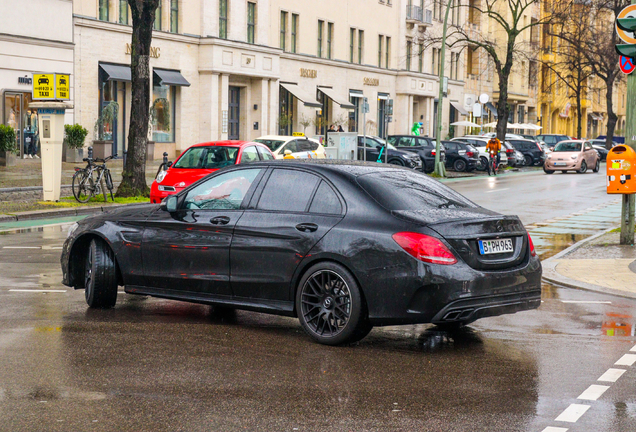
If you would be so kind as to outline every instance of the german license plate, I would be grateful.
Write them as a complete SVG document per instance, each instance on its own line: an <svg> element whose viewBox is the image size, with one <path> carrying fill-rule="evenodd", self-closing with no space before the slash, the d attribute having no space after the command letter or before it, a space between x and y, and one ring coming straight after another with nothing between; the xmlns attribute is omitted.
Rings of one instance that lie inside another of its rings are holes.
<svg viewBox="0 0 636 432"><path fill-rule="evenodd" d="M566 166L566 163L564 162L556 162L555 161L554 166Z"/></svg>
<svg viewBox="0 0 636 432"><path fill-rule="evenodd" d="M513 247L511 239L498 239L494 240L478 240L480 254L484 255L488 254L507 253L513 252Z"/></svg>

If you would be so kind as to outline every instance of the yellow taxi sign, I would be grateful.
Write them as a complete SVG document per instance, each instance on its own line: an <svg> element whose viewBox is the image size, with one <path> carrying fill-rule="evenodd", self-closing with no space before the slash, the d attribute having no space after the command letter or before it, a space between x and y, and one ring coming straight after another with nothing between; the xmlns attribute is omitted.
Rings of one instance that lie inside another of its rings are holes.
<svg viewBox="0 0 636 432"><path fill-rule="evenodd" d="M55 99L55 74L52 73L48 74L38 74L34 73L32 82L33 88L33 100L50 99Z"/></svg>
<svg viewBox="0 0 636 432"><path fill-rule="evenodd" d="M305 136L305 134L301 132L294 132L293 131L292 136Z"/></svg>
<svg viewBox="0 0 636 432"><path fill-rule="evenodd" d="M55 74L55 99L60 100L70 100L70 74Z"/></svg>

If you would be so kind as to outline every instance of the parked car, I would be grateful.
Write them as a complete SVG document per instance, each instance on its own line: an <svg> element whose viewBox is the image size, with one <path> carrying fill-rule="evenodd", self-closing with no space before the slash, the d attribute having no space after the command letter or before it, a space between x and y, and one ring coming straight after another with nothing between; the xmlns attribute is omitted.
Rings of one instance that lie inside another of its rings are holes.
<svg viewBox="0 0 636 432"><path fill-rule="evenodd" d="M479 150L467 143L460 141L442 141L446 151L446 155L445 166L459 172L469 172L475 170L480 161Z"/></svg>
<svg viewBox="0 0 636 432"><path fill-rule="evenodd" d="M525 161L524 155L519 151L514 148L510 143L506 141L502 145L506 147L506 153L508 161L508 165L512 167L520 167L525 165Z"/></svg>
<svg viewBox="0 0 636 432"><path fill-rule="evenodd" d="M542 147L538 142L529 140L524 140L512 139L506 141L509 143L517 150L521 152L524 156L524 166L540 165L539 166L543 164L546 157Z"/></svg>
<svg viewBox="0 0 636 432"><path fill-rule="evenodd" d="M160 171L150 187L150 203L160 203L165 197L177 193L201 178L221 168L236 164L240 164L264 160L273 160L274 156L267 146L253 142L230 140L195 144L184 151L166 170Z"/></svg>
<svg viewBox="0 0 636 432"><path fill-rule="evenodd" d="M450 188L424 174L386 165L326 160L301 162L290 160L239 165L215 172L158 205L127 206L81 220L71 227L62 250L61 263L64 285L85 291L86 303L92 308L110 308L116 305L119 285L128 293L297 317L304 331L315 341L329 346L364 339L373 326L430 323L453 329L482 318L538 308L541 303L541 265L531 240L518 216L504 216L474 204ZM161 314L162 304L157 304L151 313Z"/></svg>
<svg viewBox="0 0 636 432"><path fill-rule="evenodd" d="M546 143L550 149L551 150L553 150L556 144L561 141L570 140L570 137L565 135L557 134L540 134L542 135L537 135L537 139L538 139Z"/></svg>
<svg viewBox="0 0 636 432"><path fill-rule="evenodd" d="M376 162L380 161L382 164L386 159L389 164L403 166L415 169L422 170L422 161L419 155L409 151L399 150L381 138L376 136L366 136L366 161ZM358 160L365 160L365 140L363 135L358 135ZM386 156L384 152L388 147L388 153ZM380 155L381 150L382 154Z"/></svg>
<svg viewBox="0 0 636 432"><path fill-rule="evenodd" d="M563 173L571 170L575 170L579 173L585 173L590 166L596 174L600 169L600 156L593 148L590 142L586 142L579 140L571 140L567 141L562 141L557 144L553 152L549 154L544 165L544 172L551 175L554 171L559 170Z"/></svg>
<svg viewBox="0 0 636 432"><path fill-rule="evenodd" d="M324 148L317 140L304 137L289 136L271 135L256 138L254 141L265 145L269 148L276 159L282 159L286 156L290 156L297 159L310 158L316 158L323 159L327 156Z"/></svg>
<svg viewBox="0 0 636 432"><path fill-rule="evenodd" d="M431 138L427 137L408 135L392 135L387 137L387 141L399 150L408 151L417 153L422 161L422 168L424 172L429 173L434 171L435 166L436 144ZM445 150L443 146L441 146L440 153L440 161L444 163L445 157Z"/></svg>
<svg viewBox="0 0 636 432"><path fill-rule="evenodd" d="M609 152L605 146L606 144L605 140L595 139L591 140L587 141L587 142L591 143L593 148L598 152L600 157L601 157L601 161L605 161L607 156ZM614 142L612 142L612 147L613 147L619 144L615 142Z"/></svg>
<svg viewBox="0 0 636 432"><path fill-rule="evenodd" d="M451 141L456 141L468 143L477 149L479 153L479 159L476 166L476 170L485 171L487 168L490 156L486 149L489 138L474 136L466 136L464 137L452 138ZM502 146L500 153L500 165L510 165L510 157L513 150L509 150Z"/></svg>

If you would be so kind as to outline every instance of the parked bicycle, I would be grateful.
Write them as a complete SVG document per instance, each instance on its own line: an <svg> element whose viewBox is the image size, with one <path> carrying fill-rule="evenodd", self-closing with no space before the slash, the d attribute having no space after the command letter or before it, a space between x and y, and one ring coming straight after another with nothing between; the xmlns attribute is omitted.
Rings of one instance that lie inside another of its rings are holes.
<svg viewBox="0 0 636 432"><path fill-rule="evenodd" d="M110 170L106 167L106 162L117 156L116 154L103 159L84 158L83 161L88 163L85 168L76 167L72 182L72 189L75 199L79 202L84 203L89 201L91 197L98 195L102 192L106 203L108 200L106 189L110 192L111 199L114 201L113 190L114 187Z"/></svg>

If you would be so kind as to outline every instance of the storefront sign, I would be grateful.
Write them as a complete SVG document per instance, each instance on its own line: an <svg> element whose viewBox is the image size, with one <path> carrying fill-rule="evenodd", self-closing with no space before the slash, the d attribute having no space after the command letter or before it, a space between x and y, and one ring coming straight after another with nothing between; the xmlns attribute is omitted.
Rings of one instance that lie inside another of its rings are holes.
<svg viewBox="0 0 636 432"><path fill-rule="evenodd" d="M19 77L18 79L18 83L21 84L31 85L32 83L32 79L26 76L24 77Z"/></svg>
<svg viewBox="0 0 636 432"><path fill-rule="evenodd" d="M317 78L317 70L301 68L300 71L300 75L301 77L312 78Z"/></svg>
<svg viewBox="0 0 636 432"><path fill-rule="evenodd" d="M160 56L160 47L152 47L151 45L149 56L152 58L159 58ZM130 55L132 54L132 48L131 44L127 43L126 42L126 47L125 54Z"/></svg>
<svg viewBox="0 0 636 432"><path fill-rule="evenodd" d="M364 77L363 79L363 83L364 85L373 86L379 86L379 80L378 78L374 78Z"/></svg>
<svg viewBox="0 0 636 432"><path fill-rule="evenodd" d="M55 74L55 99L60 100L70 100L70 74Z"/></svg>
<svg viewBox="0 0 636 432"><path fill-rule="evenodd" d="M49 99L51 100L55 98L55 73L43 74L35 74L34 72L32 81L33 87L33 100L43 100Z"/></svg>

